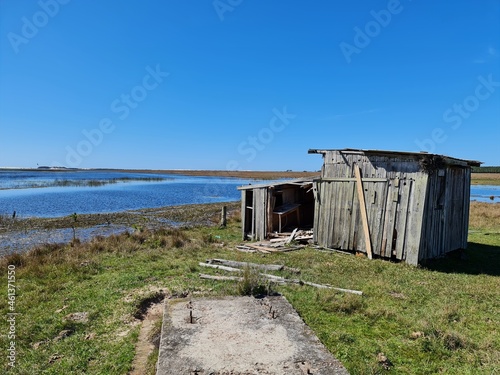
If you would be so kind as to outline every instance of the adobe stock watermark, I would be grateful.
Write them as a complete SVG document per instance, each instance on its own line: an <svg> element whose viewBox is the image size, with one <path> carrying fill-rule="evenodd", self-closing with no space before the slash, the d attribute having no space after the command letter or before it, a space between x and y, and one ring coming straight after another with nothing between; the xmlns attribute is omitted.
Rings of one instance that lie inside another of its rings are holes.
<svg viewBox="0 0 500 375"><path fill-rule="evenodd" d="M297 117L297 115L288 112L285 105L282 110L275 107L272 111L273 114L267 126L262 127L254 136L248 136L246 140L242 142L237 146L237 150L241 157L244 157L244 161L251 162L257 157L258 153L264 150L275 138L277 134L285 130L290 125L291 121ZM227 185L214 183L205 185L204 192L205 196L214 198L222 196L227 190ZM243 160L238 160L234 159L228 161L226 165L226 171L230 172L231 171L242 170L242 164Z"/></svg>
<svg viewBox="0 0 500 375"><path fill-rule="evenodd" d="M139 106L148 96L148 92L155 90L164 80L170 73L162 71L158 63L154 69L150 66L145 67L146 73L141 80L141 84L135 86L128 92L124 94L110 103L110 108L111 112L117 115L118 119L123 121L130 115L131 111ZM66 151L65 166L75 168L79 166L85 157L89 156L93 151L97 147L103 142L105 135L113 132L116 128L115 122L109 117L104 117L99 122L97 127L89 130L84 129L82 132L84 139L78 142L75 147L67 146ZM54 165L61 165L60 163L54 162Z"/></svg>
<svg viewBox="0 0 500 375"><path fill-rule="evenodd" d="M339 44L339 46L347 63L351 63L353 54L360 54L364 48L365 48L370 44L373 39L380 35L383 29L389 25L395 15L400 14L404 8L400 1L401 0L389 0L385 9L379 11L371 10L370 13L372 19L365 24L363 28L357 27L359 26L354 27L354 35L352 44L348 43L344 41Z"/></svg>
<svg viewBox="0 0 500 375"><path fill-rule="evenodd" d="M221 21L224 21L225 17L224 14L228 12L232 12L236 9L235 8L242 4L243 0L214 0L212 4L216 13Z"/></svg>
<svg viewBox="0 0 500 375"><path fill-rule="evenodd" d="M239 144L237 148L238 153L243 157L246 162L250 162L254 160L259 152L264 150L274 139L276 134L282 132L290 124L291 120L295 119L297 115L295 114L288 113L285 105L282 110L275 108L272 109L273 115L269 122L268 126L261 128L256 135L247 137L247 139ZM236 160L230 160L226 165L226 170L237 170L241 169L240 161Z"/></svg>
<svg viewBox="0 0 500 375"><path fill-rule="evenodd" d="M442 118L445 123L450 124L447 128L438 127L433 129L429 137L422 140L416 138L415 143L421 151L426 151L430 153L435 152L437 144L443 144L448 138L447 132L450 129L454 131L458 129L462 126L464 120L468 119L471 115L479 109L480 103L490 98L500 86L500 81L494 81L493 75L489 74L486 78L483 76L476 77L478 82L473 94L468 96L459 103L455 103L443 112Z"/></svg>
<svg viewBox="0 0 500 375"><path fill-rule="evenodd" d="M59 12L62 5L68 4L71 0L41 0L37 3L41 10L36 11L30 18L25 16L21 18L22 25L19 33L9 32L7 36L11 46L16 54L19 53L21 45L26 44L38 34L40 30L48 24L50 19L55 17Z"/></svg>
<svg viewBox="0 0 500 375"><path fill-rule="evenodd" d="M7 301L8 306L7 321L8 325L7 334L7 342L8 348L5 348L7 353L7 365L12 368L15 367L17 359L16 340L16 317L18 314L16 311L16 268L14 264L9 264L7 274Z"/></svg>

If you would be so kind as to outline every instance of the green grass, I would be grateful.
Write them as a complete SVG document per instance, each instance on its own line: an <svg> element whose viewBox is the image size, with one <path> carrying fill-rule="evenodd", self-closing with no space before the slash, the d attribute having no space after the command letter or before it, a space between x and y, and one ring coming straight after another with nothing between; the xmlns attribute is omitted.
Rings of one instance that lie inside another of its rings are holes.
<svg viewBox="0 0 500 375"><path fill-rule="evenodd" d="M471 185L500 185L500 173L491 171L492 172L482 172L472 173L471 176Z"/></svg>
<svg viewBox="0 0 500 375"><path fill-rule="evenodd" d="M17 321L16 325L17 363L11 374L126 374L130 369L140 326L134 318L144 301L152 297L152 291L161 288L168 295L182 295L188 292L198 296L237 295L246 291L235 282L225 282L199 279L198 272L211 272L196 265L209 257L264 263L278 263L301 269L301 279L365 292L362 297L299 285L273 286L274 290L284 294L329 350L347 367L351 374L370 374L387 372L401 374L493 374L500 366L500 320L500 234L496 231L476 229L470 236L470 244L464 255L454 255L419 267L334 253L325 253L310 249L278 254L247 254L234 251L234 245L240 242L239 222L231 219L227 228L206 227L182 230L167 229L154 232L145 231L95 240L87 244L41 247L29 255L4 258L1 263L2 272L1 295L7 296L7 264L16 264L17 297L16 302ZM89 312L88 323L76 323L63 318L73 312ZM376 357L382 351L393 364L391 370L384 370ZM0 314L5 317L8 311L7 298L0 298ZM69 337L55 342L55 337L65 328L73 331ZM8 348L5 323L0 338L1 348ZM156 361L154 353L149 362L149 372ZM2 369L9 370L3 358Z"/></svg>

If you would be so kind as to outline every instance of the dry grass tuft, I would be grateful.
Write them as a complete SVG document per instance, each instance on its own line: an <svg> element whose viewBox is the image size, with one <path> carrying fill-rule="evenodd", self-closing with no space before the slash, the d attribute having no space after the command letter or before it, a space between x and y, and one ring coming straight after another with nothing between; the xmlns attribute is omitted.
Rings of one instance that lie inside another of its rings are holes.
<svg viewBox="0 0 500 375"><path fill-rule="evenodd" d="M479 228L486 229L500 229L500 203L471 202L470 207L470 212L469 223L470 227L475 229Z"/></svg>

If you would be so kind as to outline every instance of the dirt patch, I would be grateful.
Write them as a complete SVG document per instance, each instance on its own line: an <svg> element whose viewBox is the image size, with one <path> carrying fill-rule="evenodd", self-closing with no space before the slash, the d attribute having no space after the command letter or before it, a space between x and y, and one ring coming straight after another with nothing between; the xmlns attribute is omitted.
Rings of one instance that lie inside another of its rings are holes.
<svg viewBox="0 0 500 375"><path fill-rule="evenodd" d="M170 374L227 375L260 374L290 375L301 374L347 374L347 370L326 349L302 320L284 297L269 297L258 299L251 297L229 297L217 300L201 299L168 301L165 305L164 317L158 364L158 375Z"/></svg>
<svg viewBox="0 0 500 375"><path fill-rule="evenodd" d="M77 239L83 242L88 241L96 237L103 237L128 232L184 227L188 227L217 224L220 218L220 212L223 205L227 207L228 217L239 216L238 211L240 207L240 202L228 202L226 203L199 204L154 208L103 214L86 214L78 215L76 223L71 216L52 218L29 218L3 219L0 214L0 257L15 253L23 253L43 244L58 244L69 243L75 234Z"/></svg>
<svg viewBox="0 0 500 375"><path fill-rule="evenodd" d="M151 307L160 303L165 299L165 293L161 289L149 297L148 297L141 300L136 307L136 310L133 316L136 319L142 320L146 319L150 311Z"/></svg>
<svg viewBox="0 0 500 375"><path fill-rule="evenodd" d="M155 326L156 322L162 318L164 307L162 302L151 305L144 316L138 338L137 344L135 350L135 356L132 365L133 370L128 375L141 375L145 374L149 355L155 350L155 346L151 339L151 334Z"/></svg>

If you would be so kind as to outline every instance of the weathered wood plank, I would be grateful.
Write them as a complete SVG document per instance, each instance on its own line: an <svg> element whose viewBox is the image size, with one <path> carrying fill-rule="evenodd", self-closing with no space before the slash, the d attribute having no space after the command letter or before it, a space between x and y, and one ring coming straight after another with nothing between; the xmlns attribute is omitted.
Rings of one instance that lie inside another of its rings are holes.
<svg viewBox="0 0 500 375"><path fill-rule="evenodd" d="M354 170L356 175L358 196L360 203L360 208L363 227L364 234L365 238L365 243L368 259L372 259L372 251L370 233L366 208L365 198L364 194L363 185L361 180L361 176L360 169L358 165L356 165Z"/></svg>
<svg viewBox="0 0 500 375"><path fill-rule="evenodd" d="M246 238L246 227L248 218L247 217L248 213L246 207L246 198L247 192L243 190L242 192L241 190L241 206L240 210L241 216L242 239L245 240Z"/></svg>
<svg viewBox="0 0 500 375"><path fill-rule="evenodd" d="M407 235L407 224L408 218L412 213L408 211L410 197L412 192L412 180L402 180L402 186L400 186L400 200L397 211L396 228L397 237L396 242L395 251L396 249L396 258L402 261L404 252Z"/></svg>
<svg viewBox="0 0 500 375"><path fill-rule="evenodd" d="M410 198L409 211L413 213L408 218L407 226L409 230L407 236L407 243L406 247L407 251L406 256L406 262L413 265L417 265L419 261L419 253L421 242L421 238L426 201L425 199L427 191L427 180L428 176L422 172L413 184L414 192Z"/></svg>
<svg viewBox="0 0 500 375"><path fill-rule="evenodd" d="M242 272L242 270L238 268L230 267L227 266L214 264L199 262L199 266L204 267L216 269L218 269L230 272Z"/></svg>
<svg viewBox="0 0 500 375"><path fill-rule="evenodd" d="M399 186L395 186L394 180L391 180L388 185L387 193L386 198L386 210L384 218L382 242L385 246L385 248L381 250L381 256L389 258L392 256L392 251L394 235L395 224L396 210L399 197Z"/></svg>
<svg viewBox="0 0 500 375"><path fill-rule="evenodd" d="M236 268L249 267L261 269L271 271L287 271L295 273L300 273L300 269L289 267L283 265L271 264L261 264L246 262L235 261L215 258L216 259L208 259L206 263L209 264L218 264L222 265Z"/></svg>
<svg viewBox="0 0 500 375"><path fill-rule="evenodd" d="M322 181L335 182L356 182L356 178L348 177L337 177L335 178L322 178ZM386 178L362 178L363 182L386 182L389 180Z"/></svg>
<svg viewBox="0 0 500 375"><path fill-rule="evenodd" d="M199 276L202 279L207 279L221 281L242 281L243 279L243 277L230 276L219 276L211 275L200 273Z"/></svg>

